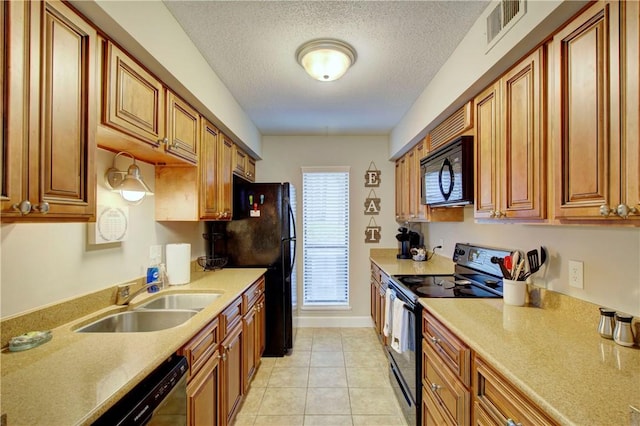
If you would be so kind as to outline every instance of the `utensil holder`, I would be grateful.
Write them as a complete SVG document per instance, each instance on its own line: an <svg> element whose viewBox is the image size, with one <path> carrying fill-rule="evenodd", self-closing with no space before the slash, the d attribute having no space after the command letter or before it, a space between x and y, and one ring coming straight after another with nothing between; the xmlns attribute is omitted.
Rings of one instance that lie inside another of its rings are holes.
<svg viewBox="0 0 640 426"><path fill-rule="evenodd" d="M526 282L522 281L517 281L513 280L503 279L503 300L505 304L515 306L522 306L525 304L526 294Z"/></svg>

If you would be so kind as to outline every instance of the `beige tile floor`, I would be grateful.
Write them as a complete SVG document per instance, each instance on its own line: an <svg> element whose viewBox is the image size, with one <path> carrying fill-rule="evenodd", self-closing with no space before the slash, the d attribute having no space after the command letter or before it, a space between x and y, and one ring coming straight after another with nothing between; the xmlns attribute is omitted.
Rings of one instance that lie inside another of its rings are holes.
<svg viewBox="0 0 640 426"><path fill-rule="evenodd" d="M319 426L342 425L406 425L389 382L387 361L373 328L299 328L294 331L294 348L291 354L282 358L263 358L260 366L235 420L234 426L253 425L315 425Z"/></svg>

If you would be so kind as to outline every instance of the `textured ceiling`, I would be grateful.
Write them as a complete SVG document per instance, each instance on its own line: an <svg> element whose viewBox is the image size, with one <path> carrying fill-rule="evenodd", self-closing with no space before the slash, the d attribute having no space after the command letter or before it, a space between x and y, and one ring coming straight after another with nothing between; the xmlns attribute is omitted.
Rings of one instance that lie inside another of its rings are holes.
<svg viewBox="0 0 640 426"><path fill-rule="evenodd" d="M487 0L461 1L183 1L164 0L166 5L211 66L258 128L264 135L293 134L386 134L400 121L488 4ZM321 82L311 79L295 61L295 50L305 41L323 37L345 40L357 50L358 59L344 77L334 82Z"/></svg>

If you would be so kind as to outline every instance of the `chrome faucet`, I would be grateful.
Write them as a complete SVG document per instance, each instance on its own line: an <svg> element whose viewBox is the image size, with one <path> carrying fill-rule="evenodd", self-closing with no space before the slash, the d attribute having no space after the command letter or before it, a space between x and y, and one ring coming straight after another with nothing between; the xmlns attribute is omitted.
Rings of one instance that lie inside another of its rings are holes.
<svg viewBox="0 0 640 426"><path fill-rule="evenodd" d="M130 284L118 285L116 299L116 305L127 305L134 297L143 292L153 285L157 285L157 283L153 283L145 284L140 288L134 292L130 294L130 287L136 283L128 283Z"/></svg>

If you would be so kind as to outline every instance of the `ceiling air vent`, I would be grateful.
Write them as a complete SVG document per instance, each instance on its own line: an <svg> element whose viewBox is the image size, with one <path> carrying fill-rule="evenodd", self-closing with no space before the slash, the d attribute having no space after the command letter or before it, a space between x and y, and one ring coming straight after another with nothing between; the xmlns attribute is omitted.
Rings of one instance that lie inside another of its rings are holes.
<svg viewBox="0 0 640 426"><path fill-rule="evenodd" d="M489 51L500 39L503 35L507 33L526 12L526 7L525 0L500 0L496 6L488 16L486 21L487 23L486 29L487 37L487 51Z"/></svg>

